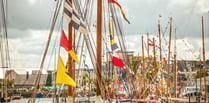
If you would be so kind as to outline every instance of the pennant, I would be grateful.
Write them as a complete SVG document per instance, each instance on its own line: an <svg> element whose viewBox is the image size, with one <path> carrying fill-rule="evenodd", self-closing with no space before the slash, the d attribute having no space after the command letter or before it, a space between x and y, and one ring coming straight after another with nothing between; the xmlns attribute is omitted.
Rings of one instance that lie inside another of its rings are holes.
<svg viewBox="0 0 209 103"><path fill-rule="evenodd" d="M114 0L109 0L110 3L114 3L115 4L119 7L124 19L130 24L130 23L126 15L124 10L120 4Z"/></svg>
<svg viewBox="0 0 209 103"><path fill-rule="evenodd" d="M72 48L63 30L62 29L62 34L61 41L60 45L64 48L65 48L66 52L67 50L68 52L72 58L74 60L75 60L76 63L79 64L79 59L78 58L72 49Z"/></svg>
<svg viewBox="0 0 209 103"><path fill-rule="evenodd" d="M125 65L121 59L114 56L113 57L113 65L119 67L123 68Z"/></svg>
<svg viewBox="0 0 209 103"><path fill-rule="evenodd" d="M111 31L112 24L112 23L113 22L109 21L109 29L110 39L111 47L112 51L116 50L118 47L118 46L115 41L113 37L112 30Z"/></svg>
<svg viewBox="0 0 209 103"><path fill-rule="evenodd" d="M80 15L75 8L72 7L72 5L69 0L65 0L64 7L64 11L63 16L68 22L68 23L72 25L72 27L73 27L81 33L84 34L88 34L88 32L84 23Z"/></svg>
<svg viewBox="0 0 209 103"><path fill-rule="evenodd" d="M76 85L75 81L71 78L64 65L62 58L59 56L58 65L58 69L57 73L56 84L65 84L73 86L71 87L76 87Z"/></svg>

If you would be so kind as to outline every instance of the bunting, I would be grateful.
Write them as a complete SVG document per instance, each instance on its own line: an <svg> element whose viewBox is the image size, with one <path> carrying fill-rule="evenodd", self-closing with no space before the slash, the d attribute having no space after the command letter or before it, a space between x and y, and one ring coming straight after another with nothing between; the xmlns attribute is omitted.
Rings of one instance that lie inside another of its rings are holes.
<svg viewBox="0 0 209 103"><path fill-rule="evenodd" d="M74 61L78 64L79 64L79 59L78 58L72 49L72 48L63 30L62 29L62 34L61 41L60 45L64 48L65 48L66 52L67 50L68 52Z"/></svg>

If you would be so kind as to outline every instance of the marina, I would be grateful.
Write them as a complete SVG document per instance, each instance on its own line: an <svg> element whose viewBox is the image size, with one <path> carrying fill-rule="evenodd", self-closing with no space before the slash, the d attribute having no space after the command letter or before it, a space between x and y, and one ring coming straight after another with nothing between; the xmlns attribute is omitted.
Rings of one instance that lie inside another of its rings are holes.
<svg viewBox="0 0 209 103"><path fill-rule="evenodd" d="M208 46L209 42L209 0L192 0L188 1L170 0L135 0L131 1L113 0L27 0L20 1L1 0L0 3L0 89L0 103L209 103L209 50Z"/></svg>

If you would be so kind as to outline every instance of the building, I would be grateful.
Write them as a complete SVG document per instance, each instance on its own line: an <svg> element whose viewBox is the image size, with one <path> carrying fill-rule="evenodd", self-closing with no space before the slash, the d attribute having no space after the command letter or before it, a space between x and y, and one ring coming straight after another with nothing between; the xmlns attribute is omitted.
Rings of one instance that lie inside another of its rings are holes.
<svg viewBox="0 0 209 103"><path fill-rule="evenodd" d="M15 89L20 88L32 88L35 84L35 83L38 73L37 71L33 71L32 74L29 74L28 72L25 74L17 74L15 79L14 80L14 88L17 88ZM45 86L47 79L48 74L42 74L41 77L39 85L41 87Z"/></svg>
<svg viewBox="0 0 209 103"><path fill-rule="evenodd" d="M115 54L116 55L121 59L122 59L122 60L127 66L132 65L132 59L134 56L134 51L116 51ZM113 72L114 68L112 58L112 52L108 52L106 57L107 59L105 60L107 60L106 64L107 68L106 66L106 72L109 74L106 76L111 77L113 76Z"/></svg>

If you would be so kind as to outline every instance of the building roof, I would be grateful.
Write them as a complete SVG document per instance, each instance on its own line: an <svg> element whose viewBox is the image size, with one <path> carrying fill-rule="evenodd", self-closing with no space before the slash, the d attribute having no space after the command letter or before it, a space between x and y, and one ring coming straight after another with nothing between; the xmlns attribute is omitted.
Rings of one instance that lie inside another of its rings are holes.
<svg viewBox="0 0 209 103"><path fill-rule="evenodd" d="M17 75L14 81L14 85L15 85L30 86L35 84L36 78L37 78L37 74L33 74L29 75L28 79L26 79L26 74L19 74L21 75ZM48 74L42 74L41 77L39 85L40 84L41 85L45 85L46 83L47 78Z"/></svg>

